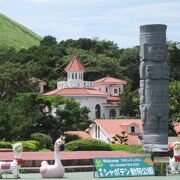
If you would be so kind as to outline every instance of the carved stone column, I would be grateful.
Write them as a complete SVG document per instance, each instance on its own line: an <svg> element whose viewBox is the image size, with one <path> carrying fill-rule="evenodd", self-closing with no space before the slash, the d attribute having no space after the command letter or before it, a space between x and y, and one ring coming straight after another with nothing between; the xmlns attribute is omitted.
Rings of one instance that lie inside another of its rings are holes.
<svg viewBox="0 0 180 180"><path fill-rule="evenodd" d="M143 130L144 150L151 152L166 152L168 148L168 131L169 111L168 94L169 76L170 70L169 72L169 67L166 63L167 56L166 37L166 33L167 25L156 24L154 25L146 25L140 26L140 65L139 69L140 73L140 106L141 118L143 122Z"/></svg>

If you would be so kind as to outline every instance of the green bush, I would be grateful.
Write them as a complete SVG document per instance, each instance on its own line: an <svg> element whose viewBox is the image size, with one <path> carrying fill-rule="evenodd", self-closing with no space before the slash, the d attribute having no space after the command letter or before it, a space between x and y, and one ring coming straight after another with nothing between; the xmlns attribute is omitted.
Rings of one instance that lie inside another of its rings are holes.
<svg viewBox="0 0 180 180"><path fill-rule="evenodd" d="M81 139L78 135L70 134L65 134L66 139L65 140L66 143L70 143L69 142Z"/></svg>
<svg viewBox="0 0 180 180"><path fill-rule="evenodd" d="M112 149L110 145L102 141L98 140L89 140L79 139L81 140L72 141L66 144L65 145L65 150L72 151L102 151L100 150L107 151L111 151Z"/></svg>
<svg viewBox="0 0 180 180"><path fill-rule="evenodd" d="M132 153L144 154L145 152L143 150L141 145L132 145L118 144L111 144L111 146L114 152L115 151L126 151Z"/></svg>
<svg viewBox="0 0 180 180"><path fill-rule="evenodd" d="M10 142L0 141L0 148L12 148L12 146Z"/></svg>
<svg viewBox="0 0 180 180"><path fill-rule="evenodd" d="M50 136L46 134L39 133L35 133L31 135L31 138L34 140L38 141L40 146L40 149L51 149L52 147L52 140L51 136Z"/></svg>
<svg viewBox="0 0 180 180"><path fill-rule="evenodd" d="M24 150L31 151L38 151L40 146L39 142L34 140L28 140L26 141L17 141L21 143L22 143L23 147ZM14 142L13 144L17 143L18 142Z"/></svg>

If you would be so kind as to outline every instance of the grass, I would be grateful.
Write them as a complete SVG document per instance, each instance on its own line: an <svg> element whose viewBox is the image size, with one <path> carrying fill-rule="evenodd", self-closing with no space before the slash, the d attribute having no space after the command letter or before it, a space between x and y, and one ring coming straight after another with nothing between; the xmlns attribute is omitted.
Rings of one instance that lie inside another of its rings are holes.
<svg viewBox="0 0 180 180"><path fill-rule="evenodd" d="M31 46L38 45L39 45L40 41L42 38L38 35L27 28L9 18L4 15L0 13L0 49L9 48L9 47L13 47L18 50L23 48L27 48Z"/></svg>
<svg viewBox="0 0 180 180"><path fill-rule="evenodd" d="M149 154L145 152L144 152L141 145L132 145L118 144L111 144L111 146L114 152L115 151L124 151L132 153L143 154Z"/></svg>

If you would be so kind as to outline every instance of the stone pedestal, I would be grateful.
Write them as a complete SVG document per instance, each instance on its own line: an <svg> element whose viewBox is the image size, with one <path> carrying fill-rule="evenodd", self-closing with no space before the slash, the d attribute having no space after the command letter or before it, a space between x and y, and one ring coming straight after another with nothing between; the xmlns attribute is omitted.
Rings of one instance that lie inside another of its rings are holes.
<svg viewBox="0 0 180 180"><path fill-rule="evenodd" d="M151 152L164 152L168 151L168 131L169 111L168 94L169 76L170 70L169 72L169 67L166 63L167 56L166 37L166 29L167 29L166 25L154 24L156 25L144 25L140 27L140 65L139 69L140 73L140 106L141 118L143 122L143 130L144 150Z"/></svg>

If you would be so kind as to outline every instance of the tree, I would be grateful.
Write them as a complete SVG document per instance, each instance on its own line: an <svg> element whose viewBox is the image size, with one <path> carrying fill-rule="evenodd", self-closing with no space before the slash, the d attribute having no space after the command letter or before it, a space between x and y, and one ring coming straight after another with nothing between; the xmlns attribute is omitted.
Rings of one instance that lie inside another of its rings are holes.
<svg viewBox="0 0 180 180"><path fill-rule="evenodd" d="M168 49L168 56L167 61L168 59L168 63L170 66L170 75L171 81L178 80L180 80L180 42L175 42L169 41L168 43L167 41Z"/></svg>
<svg viewBox="0 0 180 180"><path fill-rule="evenodd" d="M46 36L41 40L40 45L44 45L49 46L56 45L57 43L56 38L51 36Z"/></svg>
<svg viewBox="0 0 180 180"><path fill-rule="evenodd" d="M122 94L120 94L120 100L119 104L120 108L120 112L122 116L133 117L140 117L139 106L139 94L138 90L133 91L131 90L131 86L132 85L128 84L124 87L124 89Z"/></svg>
<svg viewBox="0 0 180 180"><path fill-rule="evenodd" d="M4 99L8 100L13 98L12 97L16 95L16 93L21 92L29 92L36 91L37 89L38 84L36 83L32 83L30 79L31 78L30 73L30 71L34 68L29 65L28 68L25 66L18 63L13 63L7 62L1 65L0 66L0 99Z"/></svg>
<svg viewBox="0 0 180 180"><path fill-rule="evenodd" d="M173 136L177 134L176 133L174 130L174 123L176 122L180 122L180 110L179 112L180 108L180 81L174 81L170 83L169 88L169 135Z"/></svg>
<svg viewBox="0 0 180 180"><path fill-rule="evenodd" d="M127 144L128 138L127 134L126 136L126 131L121 131L121 134L116 134L113 138L115 143L116 142L117 142L121 144Z"/></svg>
<svg viewBox="0 0 180 180"><path fill-rule="evenodd" d="M10 131L11 133L12 127L10 119L10 116L9 103L5 101L0 100L0 139L3 140L11 139L9 138L12 137Z"/></svg>
<svg viewBox="0 0 180 180"><path fill-rule="evenodd" d="M44 96L40 94L36 93L19 93L9 102L4 101L0 100L0 114L1 112L0 121L2 127L0 127L0 138L3 139L12 141L17 140L29 139L32 133L40 132L52 135L53 139L56 139L59 135L64 133L64 131L73 130L82 130L86 129L89 125L90 121L88 120L88 116L89 110L85 107L80 108L80 104L75 101L74 100L59 96ZM57 116L52 116L52 107L57 108ZM65 105L65 109L58 109L59 105ZM49 111L44 109L48 109L49 106Z"/></svg>
<svg viewBox="0 0 180 180"><path fill-rule="evenodd" d="M49 134L53 137L53 139L57 138L60 134L64 134L65 131L76 130L83 130L87 128L89 126L90 122L88 118L88 116L89 110L85 107L81 108L79 103L72 99L67 98L60 96L41 96L43 95L39 96L37 101L40 103L41 112L43 112L44 116L43 118L39 119L35 127L36 131ZM53 111L55 107L56 109L56 116L52 116L52 109ZM45 107L49 107L49 111L48 112L43 110L44 109L48 109Z"/></svg>

